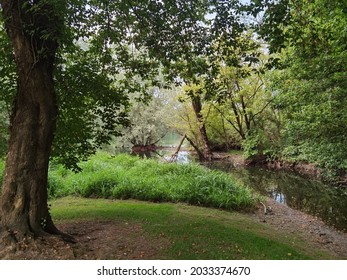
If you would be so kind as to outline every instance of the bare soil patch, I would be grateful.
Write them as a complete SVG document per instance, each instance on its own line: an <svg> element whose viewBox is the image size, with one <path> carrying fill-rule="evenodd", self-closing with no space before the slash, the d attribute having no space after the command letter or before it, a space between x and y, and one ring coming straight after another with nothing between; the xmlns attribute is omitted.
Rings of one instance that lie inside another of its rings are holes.
<svg viewBox="0 0 347 280"><path fill-rule="evenodd" d="M11 237L2 235L0 250L0 259L12 259L21 260L19 259L57 260L61 259L68 260L74 260L123 259L127 260L152 259L157 259L160 255L160 251L164 249L169 243L162 235L154 238L147 235L143 230L141 224L131 223L119 223L111 221L77 221L67 223L57 224L60 229L72 235L76 240L77 244L70 244L63 241L58 237L39 238L35 240L31 238L26 238L18 243L12 242L7 242Z"/></svg>
<svg viewBox="0 0 347 280"><path fill-rule="evenodd" d="M60 227L63 231L68 232L77 239L77 244L73 245L72 246L74 253L76 259L139 259L155 259L158 255L169 243L166 239L161 236L153 237L146 234L140 224L130 223L126 222L118 223L107 221L100 222L92 221L82 221L78 222L63 224Z"/></svg>

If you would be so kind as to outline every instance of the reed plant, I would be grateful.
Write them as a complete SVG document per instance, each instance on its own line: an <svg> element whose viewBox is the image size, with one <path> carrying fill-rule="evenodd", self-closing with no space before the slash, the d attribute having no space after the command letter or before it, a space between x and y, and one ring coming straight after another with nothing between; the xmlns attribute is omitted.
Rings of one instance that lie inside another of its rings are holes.
<svg viewBox="0 0 347 280"><path fill-rule="evenodd" d="M73 195L84 197L91 197L121 199L134 199L155 202L181 202L196 205L233 210L249 209L255 206L258 196L249 189L237 183L230 175L219 171L214 171L195 163L186 164L172 163L164 163L154 159L142 159L125 154L121 154L114 156L104 153L99 153L80 165L83 171L76 173L65 169L59 165L52 165L49 174L49 194L51 198Z"/></svg>

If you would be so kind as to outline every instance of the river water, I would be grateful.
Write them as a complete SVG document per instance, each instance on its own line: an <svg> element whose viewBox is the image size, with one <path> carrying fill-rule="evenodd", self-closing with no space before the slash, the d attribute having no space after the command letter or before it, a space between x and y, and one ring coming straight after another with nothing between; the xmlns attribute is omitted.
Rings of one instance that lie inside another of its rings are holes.
<svg viewBox="0 0 347 280"><path fill-rule="evenodd" d="M320 182L298 174L297 173L280 170L271 170L257 166L258 167L241 167L229 162L214 162L204 165L211 169L216 169L230 174L241 183L255 190L262 195L270 197L278 202L286 205L292 208L312 215L318 217L328 224L342 231L347 232L347 188L340 188ZM189 152L185 151L180 151L178 155L178 161L182 163L190 162L191 158ZM173 148L180 138L169 134L170 144Z"/></svg>
<svg viewBox="0 0 347 280"><path fill-rule="evenodd" d="M261 194L272 198L278 202L287 205L292 208L319 217L326 223L333 226L339 230L347 232L347 188L340 188L328 185L316 180L313 180L295 173L281 170L271 170L259 167L236 167L231 163L215 162L207 165L209 168L221 170L230 174L240 182L245 185L255 190Z"/></svg>

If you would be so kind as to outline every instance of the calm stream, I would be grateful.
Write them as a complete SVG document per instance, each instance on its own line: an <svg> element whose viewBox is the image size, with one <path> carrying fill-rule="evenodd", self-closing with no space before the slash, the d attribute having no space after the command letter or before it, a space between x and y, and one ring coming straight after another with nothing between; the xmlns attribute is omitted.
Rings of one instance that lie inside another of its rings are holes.
<svg viewBox="0 0 347 280"><path fill-rule="evenodd" d="M210 168L220 170L229 173L235 178L243 184L248 186L261 194L272 198L278 202L293 208L320 218L328 224L333 226L339 230L347 232L347 188L339 188L327 185L319 181L310 179L293 172L278 170L271 170L259 167L245 167L235 166L230 162L215 162L205 165ZM188 151L180 151L178 157L178 161L185 163L191 161ZM167 140L162 144L169 144L172 148L179 141L179 137L170 134Z"/></svg>
<svg viewBox="0 0 347 280"><path fill-rule="evenodd" d="M259 167L236 167L231 163L216 162L208 165L209 168L221 170L230 174L242 183L254 189L261 194L271 197L278 202L285 204L292 208L311 214L320 218L328 224L333 226L340 230L347 232L347 190L326 185L319 181L309 179L292 172L284 171L275 171Z"/></svg>

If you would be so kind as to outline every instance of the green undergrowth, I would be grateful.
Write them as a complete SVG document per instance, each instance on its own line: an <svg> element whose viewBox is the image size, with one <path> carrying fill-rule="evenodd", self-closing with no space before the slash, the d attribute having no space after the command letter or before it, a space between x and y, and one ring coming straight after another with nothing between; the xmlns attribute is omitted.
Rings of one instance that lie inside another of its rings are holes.
<svg viewBox="0 0 347 280"><path fill-rule="evenodd" d="M3 180L5 166L5 162L4 160L0 160L0 191L1 189L1 184Z"/></svg>
<svg viewBox="0 0 347 280"><path fill-rule="evenodd" d="M132 223L140 224L143 236L149 237L154 243L164 239L166 245L152 258L157 259L251 259L328 259L332 257L321 252L317 248L311 247L302 239L294 233L289 234L285 232L274 231L269 225L255 221L250 215L203 207L189 206L185 204L159 203L142 202L131 200L124 201L120 200L92 199L67 197L51 201L53 218L58 225L68 222L98 221L113 222L120 226ZM118 236L120 239L129 237Z"/></svg>
<svg viewBox="0 0 347 280"><path fill-rule="evenodd" d="M49 174L49 194L51 198L56 198L71 195L86 197L125 199L134 199L155 202L181 202L196 205L233 210L244 210L253 208L259 198L249 189L239 184L229 175L219 171L213 171L194 163L190 164L163 163L156 160L148 159L143 160L129 155L123 154L112 156L108 154L99 153L86 162L80 164L82 171L77 173L64 169L61 165L52 165Z"/></svg>

